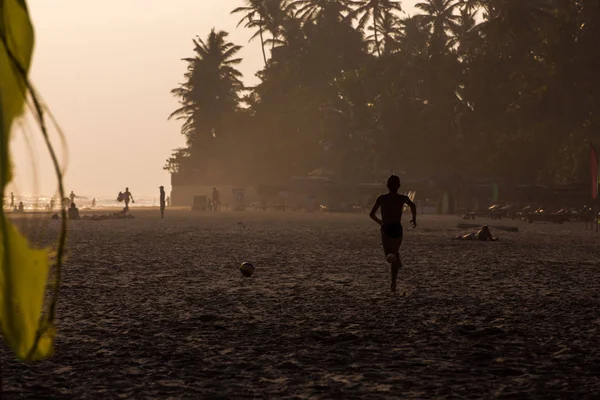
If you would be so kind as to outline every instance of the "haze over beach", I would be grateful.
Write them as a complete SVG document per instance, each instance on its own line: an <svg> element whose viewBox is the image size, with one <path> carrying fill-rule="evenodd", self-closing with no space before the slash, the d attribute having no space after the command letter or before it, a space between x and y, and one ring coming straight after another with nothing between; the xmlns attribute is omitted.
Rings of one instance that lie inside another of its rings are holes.
<svg viewBox="0 0 600 400"><path fill-rule="evenodd" d="M76 0L33 0L28 3L35 24L36 42L31 78L60 124L66 136L69 153L65 189L88 197L111 196L128 185L139 196L155 196L159 185L170 187L170 175L162 169L172 150L185 144L180 121L167 121L167 117L178 105L170 90L182 82L186 66L181 59L193 55L193 37L203 37L213 27L230 32L230 40L244 47L240 54L244 60L240 67L246 85L257 84L255 73L263 67L258 39L248 43L253 31L236 26L241 16L230 15L230 11L243 3L238 0L178 0L174 3L155 0L138 0L95 2ZM36 152L34 157L16 133L14 160L17 167L17 192L50 195L55 191L55 178L35 124L30 124ZM38 159L37 188L31 173L31 158ZM413 0L402 2L406 13L414 12Z"/></svg>
<svg viewBox="0 0 600 400"><path fill-rule="evenodd" d="M0 399L240 399L595 399L600 391L600 100L600 1L526 0L213 0L0 0L0 263ZM65 133L63 144L53 127L49 133L61 160L69 158L62 199L55 197L57 180L42 141L44 119L16 118L29 98L39 116L38 95L28 84L33 81ZM17 181L11 184L11 157L16 165Z"/></svg>

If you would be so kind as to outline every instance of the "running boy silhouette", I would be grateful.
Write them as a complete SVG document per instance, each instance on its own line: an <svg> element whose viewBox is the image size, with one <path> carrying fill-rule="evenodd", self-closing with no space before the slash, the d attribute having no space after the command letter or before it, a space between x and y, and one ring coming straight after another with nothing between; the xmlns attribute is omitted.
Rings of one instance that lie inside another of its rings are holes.
<svg viewBox="0 0 600 400"><path fill-rule="evenodd" d="M378 197L369 215L371 219L378 223L381 227L381 231L382 243L387 260L391 265L391 290L396 292L396 282L399 269L402 265L399 255L399 250L403 237L403 229L401 222L404 205L408 205L410 207L412 214L411 224L416 228L416 206L408 197L398 193L400 186L400 181L399 177L395 175L391 175L387 181L387 185L389 192ZM375 215L380 207L381 209L381 220Z"/></svg>

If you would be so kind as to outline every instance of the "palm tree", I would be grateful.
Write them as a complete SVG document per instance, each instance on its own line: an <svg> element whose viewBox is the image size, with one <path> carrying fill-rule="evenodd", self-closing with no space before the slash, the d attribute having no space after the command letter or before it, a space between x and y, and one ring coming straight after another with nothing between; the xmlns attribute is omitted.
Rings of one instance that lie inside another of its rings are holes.
<svg viewBox="0 0 600 400"><path fill-rule="evenodd" d="M319 20L328 12L336 13L338 18L342 19L352 12L352 0L294 0L291 4L295 7L297 15L305 22Z"/></svg>
<svg viewBox="0 0 600 400"><path fill-rule="evenodd" d="M379 41L378 33L380 30L378 25L382 20L392 18L383 16L388 13L393 14L395 11L398 12L402 11L400 1L392 0L358 0L353 2L356 7L352 13L352 17L358 17L358 27L362 32L369 21L373 20L373 27L375 46L378 56L381 56L381 51Z"/></svg>
<svg viewBox="0 0 600 400"><path fill-rule="evenodd" d="M260 39L263 58L266 67L267 64L267 59L265 49L265 42L263 34L265 27L264 16L266 12L265 5L265 0L245 0L247 6L239 7L231 11L231 14L245 13L242 19L238 22L237 27L243 24L245 28L253 29L257 28L258 29L249 40L251 41L258 36Z"/></svg>
<svg viewBox="0 0 600 400"><path fill-rule="evenodd" d="M383 49L382 54L386 55L395 51L399 46L398 39L401 32L401 19L393 13L387 12L382 14L377 22L374 26L369 27L369 30L374 33L366 37L368 45L374 48L377 46L377 40ZM381 39L375 40L378 33L381 37Z"/></svg>
<svg viewBox="0 0 600 400"><path fill-rule="evenodd" d="M423 25L423 21L417 16L410 17L407 17L400 20L400 46L405 54L415 56L422 54L426 50L428 42L429 36L425 26Z"/></svg>
<svg viewBox="0 0 600 400"><path fill-rule="evenodd" d="M521 33L531 32L531 27L541 20L552 18L554 11L548 0L530 0L526 1L512 0L492 0L485 2L479 0L477 3L481 4L483 8L485 21L480 24L480 28L486 31L490 34L508 33L512 40L522 40Z"/></svg>
<svg viewBox="0 0 600 400"><path fill-rule="evenodd" d="M476 15L470 6L463 6L460 10L460 14L455 22L456 22L455 26L451 29L452 37L450 40L450 47L458 46L458 53L466 53L469 51L461 49L468 49L470 44L477 35L475 28L477 24L476 19Z"/></svg>
<svg viewBox="0 0 600 400"><path fill-rule="evenodd" d="M174 96L179 98L181 106L170 115L169 119L174 117L185 121L180 132L186 136L188 146L192 149L202 140L205 144L216 138L221 131L225 117L237 109L240 101L240 92L244 89L241 72L234 67L242 61L236 55L242 47L226 41L229 34L224 31L216 32L213 28L205 41L198 37L193 40L195 57L182 59L188 63L188 69L185 75L186 82L171 91Z"/></svg>
<svg viewBox="0 0 600 400"><path fill-rule="evenodd" d="M445 46L448 45L448 32L456 31L460 17L454 12L461 4L461 0L428 0L416 4L415 7L425 13L419 15L425 25L430 26L432 37L440 42Z"/></svg>
<svg viewBox="0 0 600 400"><path fill-rule="evenodd" d="M267 42L264 37L264 32L269 30L273 39L277 40L279 36L283 22L293 11L293 7L288 0L245 0L246 6L235 8L230 14L244 13L243 17L237 24L238 27L243 24L245 28L254 29L258 29L249 40L251 41L258 37L260 38L263 58L266 67L267 65L267 56L265 50L265 46Z"/></svg>

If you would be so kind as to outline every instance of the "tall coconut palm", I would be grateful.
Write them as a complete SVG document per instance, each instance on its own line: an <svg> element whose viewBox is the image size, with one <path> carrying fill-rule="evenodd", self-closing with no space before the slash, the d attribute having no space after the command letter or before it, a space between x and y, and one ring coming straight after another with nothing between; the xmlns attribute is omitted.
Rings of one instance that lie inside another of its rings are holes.
<svg viewBox="0 0 600 400"><path fill-rule="evenodd" d="M401 19L396 15L387 11L380 16L378 22L368 29L373 33L366 37L368 45L374 48L378 45L374 37L378 35L379 45L383 48L381 53L385 55L394 52L399 46L398 40L401 30Z"/></svg>
<svg viewBox="0 0 600 400"><path fill-rule="evenodd" d="M193 40L195 57L182 59L188 63L188 70L184 76L187 80L179 87L174 89L170 92L179 99L181 106L168 117L184 120L181 132L186 136L188 147L193 148L201 141L205 144L209 141L216 138L220 132L224 118L237 109L240 99L240 92L244 89L241 72L235 68L242 60L235 57L242 47L226 41L228 33L224 31L217 32L213 29L205 41L198 37Z"/></svg>
<svg viewBox="0 0 600 400"><path fill-rule="evenodd" d="M402 11L401 2L394 0L357 0L352 3L357 7L353 11L352 16L358 18L358 28L362 31L371 20L373 24L375 47L378 56L381 56L381 49L380 47L378 31L380 31L378 23L389 17L385 17L384 14L398 12Z"/></svg>
<svg viewBox="0 0 600 400"><path fill-rule="evenodd" d="M422 54L426 50L429 37L427 30L421 19L416 16L407 17L400 20L400 47L405 54L415 56Z"/></svg>
<svg viewBox="0 0 600 400"><path fill-rule="evenodd" d="M444 46L448 45L448 33L456 30L458 26L458 22L460 17L456 12L458 7L462 4L460 0L426 0L415 5L416 8L424 13L418 16L422 19L423 23L430 27L433 39L442 42Z"/></svg>
<svg viewBox="0 0 600 400"><path fill-rule="evenodd" d="M237 27L243 24L245 28L252 29L258 29L249 40L251 41L258 37L260 38L263 59L266 67L267 63L267 58L265 50L265 41L264 37L265 23L265 16L266 12L265 5L265 0L245 0L246 5L235 9L231 11L231 14L235 14L244 13L242 19L238 22Z"/></svg>
<svg viewBox="0 0 600 400"><path fill-rule="evenodd" d="M345 18L348 14L352 12L352 0L294 0L291 4L295 7L296 13L304 22L309 21L313 21L321 19L326 12L335 12L339 19Z"/></svg>
<svg viewBox="0 0 600 400"><path fill-rule="evenodd" d="M243 24L245 28L257 29L249 41L251 41L259 37L261 42L262 55L266 67L267 64L267 57L265 49L267 42L264 36L266 30L271 33L272 39L277 40L284 20L290 15L294 8L288 0L245 0L246 6L235 8L230 14L235 14L244 13L243 17L238 23L238 27Z"/></svg>
<svg viewBox="0 0 600 400"><path fill-rule="evenodd" d="M490 0L486 2L479 1L475 4L479 4L483 7L484 13L484 21L481 25L482 30L487 30L489 34L495 34L501 32L507 33L513 39L522 39L521 34L531 32L531 27L541 20L552 18L553 14L553 9L549 0L530 0L526 1L510 0Z"/></svg>
<svg viewBox="0 0 600 400"><path fill-rule="evenodd" d="M464 5L460 10L460 13L454 27L451 28L452 37L449 43L451 47L458 45L458 49L459 53L464 53L469 47L469 45L477 35L475 28L477 24L476 19L476 15L472 8Z"/></svg>
<svg viewBox="0 0 600 400"><path fill-rule="evenodd" d="M295 6L290 0L265 0L266 17L266 28L271 33L272 39L277 40L280 38L289 22L294 18L295 10Z"/></svg>

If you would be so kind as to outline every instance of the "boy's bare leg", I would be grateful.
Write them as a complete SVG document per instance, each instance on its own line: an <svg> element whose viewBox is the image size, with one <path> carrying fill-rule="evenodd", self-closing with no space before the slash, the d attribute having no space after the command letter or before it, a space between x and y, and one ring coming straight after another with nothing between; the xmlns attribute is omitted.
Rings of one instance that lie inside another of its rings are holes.
<svg viewBox="0 0 600 400"><path fill-rule="evenodd" d="M391 291L394 292L396 291L397 283L396 285L398 273L402 265L399 254L399 249L402 243L402 237L396 238L392 238L388 236L382 232L382 242L386 256L390 254L394 254L397 258L392 262L390 263L391 267Z"/></svg>
<svg viewBox="0 0 600 400"><path fill-rule="evenodd" d="M397 279L398 273L402 265L400 260L398 258L396 262L395 260L391 265L391 291L395 292L397 287Z"/></svg>

